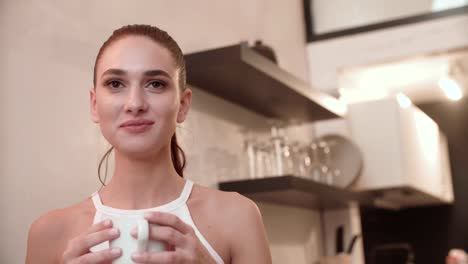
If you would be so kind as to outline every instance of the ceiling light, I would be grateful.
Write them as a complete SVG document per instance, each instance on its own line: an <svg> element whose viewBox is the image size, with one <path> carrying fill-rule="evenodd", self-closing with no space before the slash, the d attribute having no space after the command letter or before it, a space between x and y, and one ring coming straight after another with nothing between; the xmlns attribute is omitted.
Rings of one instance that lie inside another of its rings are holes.
<svg viewBox="0 0 468 264"><path fill-rule="evenodd" d="M411 99L404 94L402 93L398 93L396 96L397 100L399 104L402 108L407 108L411 106L412 104L412 103Z"/></svg>
<svg viewBox="0 0 468 264"><path fill-rule="evenodd" d="M433 0L432 3L432 11L436 12L454 8L462 7L468 4L468 0Z"/></svg>
<svg viewBox="0 0 468 264"><path fill-rule="evenodd" d="M438 82L439 86L443 91L448 98L454 101L460 100L462 97L462 93L461 89L459 85L454 79L446 77L442 77Z"/></svg>

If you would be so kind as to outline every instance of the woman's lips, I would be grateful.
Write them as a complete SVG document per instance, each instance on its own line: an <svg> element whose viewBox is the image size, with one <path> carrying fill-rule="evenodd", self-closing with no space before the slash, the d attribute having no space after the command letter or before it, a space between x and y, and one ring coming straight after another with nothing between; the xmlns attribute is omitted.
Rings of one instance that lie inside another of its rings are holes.
<svg viewBox="0 0 468 264"><path fill-rule="evenodd" d="M154 122L149 120L130 120L125 122L120 126L120 127L126 131L132 133L141 133L150 129Z"/></svg>
<svg viewBox="0 0 468 264"><path fill-rule="evenodd" d="M123 129L128 132L133 133L141 133L146 131L146 130L150 129L152 125L132 125L130 126L126 126L120 127Z"/></svg>

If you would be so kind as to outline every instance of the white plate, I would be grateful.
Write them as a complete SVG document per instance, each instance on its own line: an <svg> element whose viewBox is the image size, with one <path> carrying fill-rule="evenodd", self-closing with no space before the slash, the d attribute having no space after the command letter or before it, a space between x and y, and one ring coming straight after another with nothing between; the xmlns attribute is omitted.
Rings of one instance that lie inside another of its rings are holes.
<svg viewBox="0 0 468 264"><path fill-rule="evenodd" d="M326 141L331 151L331 165L332 169L338 169L340 172L333 181L333 185L344 188L350 187L357 179L360 175L363 165L363 161L361 152L359 148L352 142L348 139L342 136L333 134L328 134L330 135L325 135L317 139L315 142Z"/></svg>

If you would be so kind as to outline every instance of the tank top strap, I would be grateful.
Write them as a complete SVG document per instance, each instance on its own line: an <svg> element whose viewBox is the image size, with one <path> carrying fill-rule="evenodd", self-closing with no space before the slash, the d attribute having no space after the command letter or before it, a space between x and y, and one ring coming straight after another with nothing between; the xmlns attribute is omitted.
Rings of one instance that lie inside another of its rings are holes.
<svg viewBox="0 0 468 264"><path fill-rule="evenodd" d="M190 196L191 192L193 188L193 182L191 180L187 179L186 178L186 182L183 189L181 194L179 198L182 203L186 203Z"/></svg>
<svg viewBox="0 0 468 264"><path fill-rule="evenodd" d="M101 200L99 196L98 191L97 191L95 192L91 195L91 196L93 203L96 209L101 209L103 205L102 204Z"/></svg>

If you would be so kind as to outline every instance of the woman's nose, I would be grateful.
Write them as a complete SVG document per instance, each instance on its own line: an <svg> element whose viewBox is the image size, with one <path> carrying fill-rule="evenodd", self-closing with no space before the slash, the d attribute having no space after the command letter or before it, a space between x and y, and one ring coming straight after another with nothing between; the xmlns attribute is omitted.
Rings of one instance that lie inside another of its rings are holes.
<svg viewBox="0 0 468 264"><path fill-rule="evenodd" d="M141 89L138 87L132 87L129 92L127 101L125 107L125 111L129 113L132 113L137 114L137 113L146 111L148 106L143 89Z"/></svg>

